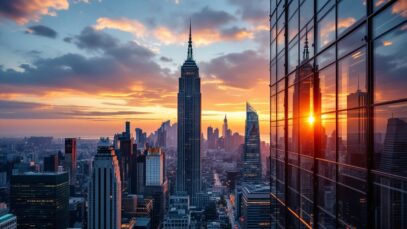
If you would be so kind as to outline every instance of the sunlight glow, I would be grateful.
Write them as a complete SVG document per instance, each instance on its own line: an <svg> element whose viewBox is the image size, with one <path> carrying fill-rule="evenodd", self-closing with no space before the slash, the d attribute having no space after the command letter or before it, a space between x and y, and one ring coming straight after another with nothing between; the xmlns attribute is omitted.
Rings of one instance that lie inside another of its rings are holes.
<svg viewBox="0 0 407 229"><path fill-rule="evenodd" d="M315 119L313 115L311 114L308 118L308 123L311 125L313 125L315 121Z"/></svg>

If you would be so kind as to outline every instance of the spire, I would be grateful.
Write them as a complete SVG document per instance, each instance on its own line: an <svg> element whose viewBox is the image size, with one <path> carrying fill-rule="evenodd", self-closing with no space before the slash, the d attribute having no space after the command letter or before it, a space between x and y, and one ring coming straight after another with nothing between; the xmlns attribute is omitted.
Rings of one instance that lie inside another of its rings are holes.
<svg viewBox="0 0 407 229"><path fill-rule="evenodd" d="M224 122L227 122L227 115L225 114Z"/></svg>
<svg viewBox="0 0 407 229"><path fill-rule="evenodd" d="M308 60L309 58L309 50L308 43L308 39L307 35L308 31L306 31L305 44L303 54L303 60Z"/></svg>
<svg viewBox="0 0 407 229"><path fill-rule="evenodd" d="M192 60L193 58L192 42L191 25L191 18L190 20L189 35L188 47L188 51L187 60Z"/></svg>

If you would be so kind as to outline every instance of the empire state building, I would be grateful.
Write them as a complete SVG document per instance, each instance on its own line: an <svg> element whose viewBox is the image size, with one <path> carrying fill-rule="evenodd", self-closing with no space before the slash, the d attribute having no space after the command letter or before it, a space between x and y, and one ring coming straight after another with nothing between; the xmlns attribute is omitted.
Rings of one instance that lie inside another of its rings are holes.
<svg viewBox="0 0 407 229"><path fill-rule="evenodd" d="M196 194L201 191L201 174L200 153L201 121L201 97L200 86L199 69L193 58L191 28L190 24L187 58L181 68L181 76L179 79L178 106L178 112L177 116L178 122L177 172L176 189L177 191L186 192L190 197L194 205L196 197Z"/></svg>

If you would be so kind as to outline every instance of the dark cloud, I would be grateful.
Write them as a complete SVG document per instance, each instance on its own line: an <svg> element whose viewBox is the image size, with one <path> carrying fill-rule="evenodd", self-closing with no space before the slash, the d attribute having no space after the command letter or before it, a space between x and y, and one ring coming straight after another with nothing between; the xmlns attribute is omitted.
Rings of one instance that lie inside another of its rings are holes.
<svg viewBox="0 0 407 229"><path fill-rule="evenodd" d="M265 0L256 0L255 4L252 1L244 0L228 0L229 2L230 3L238 7L238 9L237 13L245 20L251 21L251 22L268 20L269 10L269 1Z"/></svg>
<svg viewBox="0 0 407 229"><path fill-rule="evenodd" d="M74 118L78 119L99 118L115 116L124 116L144 114L152 114L148 112L122 111L122 110L109 112L93 111L85 111L89 107L79 106L74 106L52 105L30 102L10 101L4 100L0 100L0 119L59 119Z"/></svg>
<svg viewBox="0 0 407 229"><path fill-rule="evenodd" d="M51 28L43 25L34 25L36 26L32 26L28 27L26 31L25 32L26 34L30 34L47 37L49 38L53 38L53 39L57 37L57 32Z"/></svg>
<svg viewBox="0 0 407 229"><path fill-rule="evenodd" d="M90 57L86 57L82 55L69 53L58 57L50 58L41 58L35 59L32 63L19 66L24 71L17 71L13 69L6 69L0 68L0 86L10 85L13 86L28 86L56 88L63 88L87 91L101 91L105 90L118 92L128 90L135 83L139 82L151 86L168 88L172 88L171 83L174 79L170 77L167 69L163 69L153 60L154 54L148 49L133 42L121 43L116 39L101 31L96 31L89 27L84 29L80 35L74 37L73 43L82 49L97 51L99 55Z"/></svg>
<svg viewBox="0 0 407 229"><path fill-rule="evenodd" d="M256 52L252 50L248 50L240 53L232 53L212 59L210 62L203 62L199 64L204 74L208 76L215 76L223 81L226 85L239 88L244 88L246 89L255 86L258 80L268 80L268 62L266 58Z"/></svg>
<svg viewBox="0 0 407 229"><path fill-rule="evenodd" d="M20 24L24 24L32 20L38 20L41 15L48 14L55 14L55 10L65 10L69 8L69 4L67 0L0 0L0 16L13 20Z"/></svg>
<svg viewBox="0 0 407 229"><path fill-rule="evenodd" d="M82 49L93 50L93 51L98 50L103 50L114 47L119 43L119 40L105 33L98 31L95 30L91 27L87 27L83 29L79 35L74 37L74 42L78 47Z"/></svg>
<svg viewBox="0 0 407 229"><path fill-rule="evenodd" d="M174 61L170 58L163 56L161 56L160 59L160 61L165 62L171 62Z"/></svg>
<svg viewBox="0 0 407 229"><path fill-rule="evenodd" d="M230 22L234 20L236 18L235 17L224 11L217 11L212 9L208 7L204 7L204 8L197 12L193 13L190 17L192 18L193 28L200 29L212 28L217 28Z"/></svg>
<svg viewBox="0 0 407 229"><path fill-rule="evenodd" d="M71 43L73 39L72 37L66 37L62 40L67 43Z"/></svg>

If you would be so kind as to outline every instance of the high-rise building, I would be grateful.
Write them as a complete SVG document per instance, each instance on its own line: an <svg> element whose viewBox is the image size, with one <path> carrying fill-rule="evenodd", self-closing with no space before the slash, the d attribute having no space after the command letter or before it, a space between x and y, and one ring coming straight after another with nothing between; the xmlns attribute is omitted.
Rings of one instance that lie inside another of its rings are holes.
<svg viewBox="0 0 407 229"><path fill-rule="evenodd" d="M149 148L147 152L146 159L146 186L158 186L163 184L165 177L164 158L164 154L161 150L161 148Z"/></svg>
<svg viewBox="0 0 407 229"><path fill-rule="evenodd" d="M386 133L384 143L383 151L377 163L379 168L383 171L390 174L396 174L401 177L407 177L407 129L407 119L395 118L389 118L387 124ZM392 188L397 188L401 190L407 190L407 182L403 182L398 179L381 178L380 181L381 186L377 193L379 197L378 198L379 206L378 211L380 215L379 228L403 228L407 227L407 218L405 217L407 213L407 199L402 195L397 192L392 191Z"/></svg>
<svg viewBox="0 0 407 229"><path fill-rule="evenodd" d="M190 201L189 197L186 193L180 192L179 192L174 195L169 197L169 210L165 218L163 226L164 229L188 229L190 225L190 217L189 213L190 207Z"/></svg>
<svg viewBox="0 0 407 229"><path fill-rule="evenodd" d="M270 220L270 195L269 197L270 189L270 185L265 185L260 184L256 185L246 185L242 187L242 198L240 208L241 216L239 220L240 224L243 229L247 229L270 228L271 223Z"/></svg>
<svg viewBox="0 0 407 229"><path fill-rule="evenodd" d="M208 149L214 149L215 147L215 139L213 129L210 125L207 129L207 145Z"/></svg>
<svg viewBox="0 0 407 229"><path fill-rule="evenodd" d="M37 173L27 172L27 173L16 175L12 175L10 189L10 210L17 218L17 222L18 228L59 228L64 229L68 227L69 219L69 176L67 172L58 173L52 172Z"/></svg>
<svg viewBox="0 0 407 229"><path fill-rule="evenodd" d="M222 128L222 135L225 139L226 138L228 129L228 124L227 117L225 114L225 116Z"/></svg>
<svg viewBox="0 0 407 229"><path fill-rule="evenodd" d="M69 173L70 184L73 185L75 184L76 178L77 158L77 144L76 138L65 138L65 168Z"/></svg>
<svg viewBox="0 0 407 229"><path fill-rule="evenodd" d="M165 175L165 155L161 148L149 148L147 152L145 166L145 174L146 178L144 194L147 197L153 198L153 218L152 223L153 227L157 228L163 221L165 212L168 195L168 184Z"/></svg>
<svg viewBox="0 0 407 229"><path fill-rule="evenodd" d="M135 143L136 143L138 148L140 149L144 148L144 147L146 143L147 136L146 135L141 128L137 128L135 129L136 135Z"/></svg>
<svg viewBox="0 0 407 229"><path fill-rule="evenodd" d="M43 171L48 172L57 172L58 170L58 165L59 167L58 160L58 155L52 155L44 157L43 164Z"/></svg>
<svg viewBox="0 0 407 229"><path fill-rule="evenodd" d="M332 1L305 0L297 1L272 1L270 3L270 139L270 166L271 228L402 228L406 227L407 200L407 153L403 148L407 143L405 128L407 113L407 79L403 76L407 69L400 61L406 59L407 38L405 1L400 0L390 1L352 1L348 0Z"/></svg>
<svg viewBox="0 0 407 229"><path fill-rule="evenodd" d="M17 229L17 219L15 215L8 213L3 213L5 214L0 213L0 228L3 229Z"/></svg>
<svg viewBox="0 0 407 229"><path fill-rule="evenodd" d="M257 113L253 107L248 103L246 105L246 116L245 137L243 157L242 179L246 182L260 182L262 177L261 162L260 146L260 142L259 121Z"/></svg>
<svg viewBox="0 0 407 229"><path fill-rule="evenodd" d="M102 228L117 229L121 228L121 183L119 165L117 157L113 148L110 144L109 139L101 138L101 139L98 145L97 153L94 158L93 167L89 191L88 228L93 229Z"/></svg>
<svg viewBox="0 0 407 229"><path fill-rule="evenodd" d="M176 187L177 191L186 191L191 197L193 205L194 203L194 197L201 189L201 166L200 162L201 138L201 99L200 84L199 69L194 60L193 57L191 30L191 25L190 28L188 47L188 52L187 59L181 68L181 76L179 79L178 106L178 147L177 174Z"/></svg>
<svg viewBox="0 0 407 229"><path fill-rule="evenodd" d="M215 128L213 135L214 135L215 147L216 149L218 147L219 133L219 129L217 128Z"/></svg>
<svg viewBox="0 0 407 229"><path fill-rule="evenodd" d="M130 177L131 175L130 182L130 193L142 195L144 192L146 181L146 171L145 173L146 167L146 156L142 153L140 154L133 155L131 162L131 172Z"/></svg>

